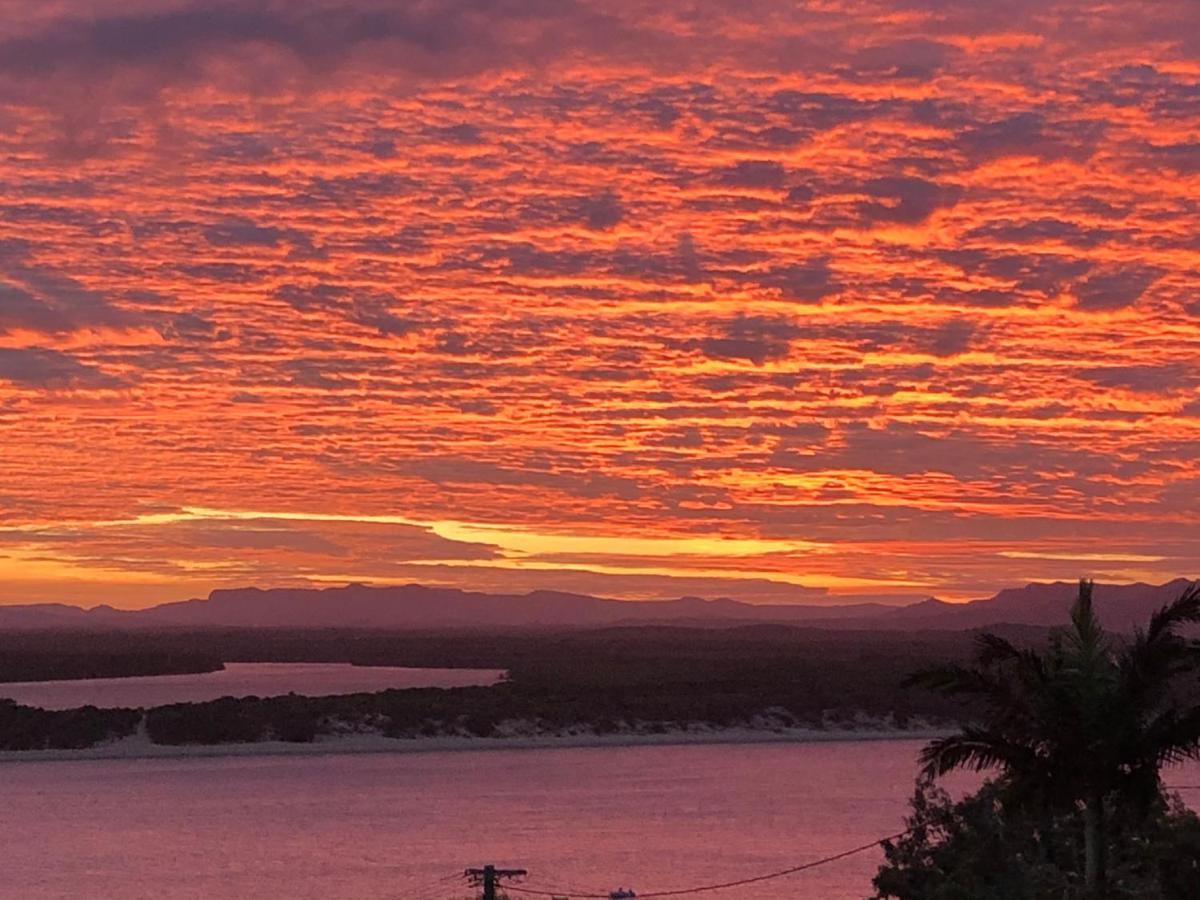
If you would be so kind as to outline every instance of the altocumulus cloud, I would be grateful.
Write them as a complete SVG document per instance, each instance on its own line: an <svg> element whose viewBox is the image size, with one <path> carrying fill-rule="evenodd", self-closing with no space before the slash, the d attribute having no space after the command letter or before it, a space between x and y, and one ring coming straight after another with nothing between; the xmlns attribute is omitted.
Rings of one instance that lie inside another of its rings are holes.
<svg viewBox="0 0 1200 900"><path fill-rule="evenodd" d="M1045 555L1066 541L1093 555L1108 541L1163 561L1094 573L1149 580L1196 571L1200 550L1193 505L1200 330L1196 323L1200 4L1018 0L1002 5L892 0L835 6L750 0L648 6L638 0L67 0L40 4L0 0L0 466L6 518L111 521L138 509L315 509L425 522L459 521L550 534L826 541L820 554L754 553L736 564L806 584L872 592L902 576L930 592L962 595L1005 585L1013 562L979 549L1005 542L1023 552L1023 576L1077 577ZM604 558L554 555L560 570L522 571L518 558L480 575L493 556L401 530L228 521L193 532L197 558L174 560L152 528L76 551L76 560L154 559L174 577L207 578L217 554L237 555L231 581L252 573L415 577L424 558L447 583L599 584ZM678 554L680 585L715 561Z"/></svg>
<svg viewBox="0 0 1200 900"><path fill-rule="evenodd" d="M122 380L106 373L97 367L81 362L69 354L50 349L36 348L10 348L0 347L0 379L22 387L53 389L88 388L115 388L125 384Z"/></svg>

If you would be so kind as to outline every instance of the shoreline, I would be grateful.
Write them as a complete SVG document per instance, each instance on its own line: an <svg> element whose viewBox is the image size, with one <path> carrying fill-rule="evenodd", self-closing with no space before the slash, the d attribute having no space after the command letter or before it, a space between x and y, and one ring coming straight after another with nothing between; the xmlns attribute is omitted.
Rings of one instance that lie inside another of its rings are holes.
<svg viewBox="0 0 1200 900"><path fill-rule="evenodd" d="M441 752L488 752L501 750L580 749L613 747L771 744L778 743L817 743L907 740L925 740L950 733L947 729L925 728L844 728L834 729L800 728L775 730L744 728L687 731L679 730L660 733L552 734L487 737L450 735L415 738L389 738L377 733L320 737L309 743L266 741L248 743L167 745L153 744L142 734L89 748L0 751L0 763L162 759L198 759L202 758L436 753Z"/></svg>

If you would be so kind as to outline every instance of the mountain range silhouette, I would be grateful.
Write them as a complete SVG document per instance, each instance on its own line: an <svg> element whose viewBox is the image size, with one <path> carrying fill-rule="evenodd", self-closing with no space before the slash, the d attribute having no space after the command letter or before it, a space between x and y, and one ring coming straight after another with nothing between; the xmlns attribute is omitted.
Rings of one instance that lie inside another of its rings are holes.
<svg viewBox="0 0 1200 900"><path fill-rule="evenodd" d="M119 610L107 605L86 609L65 604L0 605L0 629L159 628L191 627L427 629L529 627L577 628L645 623L708 625L743 623L777 623L845 629L912 630L961 630L1001 624L1044 626L1063 625L1078 586L1072 582L1055 582L1005 589L991 597L963 603L950 603L931 598L898 607L875 602L840 605L757 605L726 598L708 600L692 596L660 601L631 601L549 591L514 594L483 593L415 584L377 587L358 584L322 589L292 588L215 590L206 598L167 603L141 610ZM1096 584L1095 603L1105 627L1125 632L1181 593L1190 582L1181 578L1162 584Z"/></svg>

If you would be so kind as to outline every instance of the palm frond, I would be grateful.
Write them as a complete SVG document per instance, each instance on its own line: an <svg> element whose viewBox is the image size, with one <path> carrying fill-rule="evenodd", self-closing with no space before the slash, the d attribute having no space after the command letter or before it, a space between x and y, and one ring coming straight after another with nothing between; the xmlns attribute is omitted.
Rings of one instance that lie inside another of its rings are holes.
<svg viewBox="0 0 1200 900"><path fill-rule="evenodd" d="M1064 642L1074 656L1077 664L1087 667L1093 666L1107 655L1110 643L1107 635L1101 625L1095 610L1093 597L1094 585L1090 579L1080 579L1077 598L1072 606L1070 613L1071 626L1063 636Z"/></svg>
<svg viewBox="0 0 1200 900"><path fill-rule="evenodd" d="M986 667L1000 663L1021 660L1024 652L1006 639L990 632L983 632L976 635L974 639L976 647L976 660L979 665Z"/></svg>
<svg viewBox="0 0 1200 900"><path fill-rule="evenodd" d="M1200 642L1185 638L1174 631L1179 625L1200 622L1200 582L1190 586L1175 601L1162 607L1151 617L1148 628L1136 630L1133 639L1126 647L1119 662L1123 682L1131 702L1150 704L1167 689L1175 676L1200 669Z"/></svg>
<svg viewBox="0 0 1200 900"><path fill-rule="evenodd" d="M1122 681L1130 701L1145 705L1152 705L1157 697L1169 688L1176 676L1197 670L1200 666L1200 643L1174 635L1160 637L1152 641L1145 632L1135 632L1133 640L1127 645L1118 662Z"/></svg>
<svg viewBox="0 0 1200 900"><path fill-rule="evenodd" d="M1163 606L1152 615L1145 633L1148 642L1153 643L1170 634L1180 625L1200 622L1200 581L1192 584L1175 600Z"/></svg>
<svg viewBox="0 0 1200 900"><path fill-rule="evenodd" d="M1097 631L1099 627L1094 610L1094 582L1089 579L1080 579L1077 596L1070 613L1071 622L1077 634L1083 634Z"/></svg>
<svg viewBox="0 0 1200 900"><path fill-rule="evenodd" d="M1146 725L1143 745L1157 766L1170 765L1189 760L1200 758L1200 707L1195 707L1184 711L1169 709L1162 712Z"/></svg>
<svg viewBox="0 0 1200 900"><path fill-rule="evenodd" d="M919 687L949 695L992 695L1003 689L1003 684L989 673L983 670L958 664L947 664L920 670L909 675L901 681L904 687Z"/></svg>
<svg viewBox="0 0 1200 900"><path fill-rule="evenodd" d="M1022 772L1030 770L1037 757L1033 748L1015 742L996 732L975 726L965 726L960 733L935 739L929 742L921 752L920 759L923 776L930 778L939 777L957 769L967 769L975 771L997 768L1007 772Z"/></svg>
<svg viewBox="0 0 1200 900"><path fill-rule="evenodd" d="M919 670L903 680L902 685L906 687L920 687L950 697L982 704L989 718L998 722L1017 723L1031 718L1033 714L1028 693L1021 689L1020 682L1007 673L955 664Z"/></svg>

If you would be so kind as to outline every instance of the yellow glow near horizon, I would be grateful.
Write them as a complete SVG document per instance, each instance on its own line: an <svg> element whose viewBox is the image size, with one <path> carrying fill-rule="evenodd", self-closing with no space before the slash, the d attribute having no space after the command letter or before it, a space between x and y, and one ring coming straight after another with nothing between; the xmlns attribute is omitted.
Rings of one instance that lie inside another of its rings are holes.
<svg viewBox="0 0 1200 900"><path fill-rule="evenodd" d="M827 551L830 545L816 542L708 537L615 537L599 535L576 535L542 532L519 526L505 526L448 520L425 521L401 516L379 515L355 515L266 511L222 510L198 507L185 507L182 513L170 518L154 516L155 523L178 522L200 519L263 520L309 522L337 522L402 525L423 528L448 540L493 545L506 553L521 556L535 556L545 554L603 554L658 557L669 556L747 557L768 554L809 553Z"/></svg>
<svg viewBox="0 0 1200 900"><path fill-rule="evenodd" d="M829 545L815 542L697 537L621 537L549 533L523 528L449 520L427 521L397 515L362 515L269 510L235 510L187 506L176 512L151 513L129 518L23 526L29 530L52 534L56 528L104 530L213 522L275 522L395 525L425 529L446 540L497 547L500 558L480 560L444 559L414 559L406 564L415 567L442 566L459 569L490 567L512 570L589 572L604 575L710 578L719 583L748 579L761 579L808 589L869 590L928 589L928 583L904 578L858 578L826 573L808 573L756 568L754 559L765 556L799 556L830 551ZM321 582L368 581L374 583L401 583L410 579L373 574L310 571L303 573L304 579ZM66 559L41 563L43 574L69 575L96 571L87 563ZM222 572L225 564L184 559L171 562L179 570L198 574ZM744 560L747 565L734 568L714 568L706 560ZM170 583L167 575L144 576L143 583ZM115 581L128 580L118 568L108 575ZM596 558L608 556L627 560L622 563L608 563ZM627 561L645 556L646 565ZM587 563L573 562L573 557L587 557ZM554 560L537 559L543 555L554 555Z"/></svg>
<svg viewBox="0 0 1200 900"><path fill-rule="evenodd" d="M417 47L406 30L323 29L307 3L222 0L263 14L216 31L185 27L202 0L6 2L0 44L38 48L37 66L0 66L0 184L13 187L0 219L0 548L75 596L80 572L119 600L112 577L151 579L173 590L298 583L351 571L401 579L443 564L459 582L554 585L637 591L651 578L716 578L769 600L797 584L846 593L917 589L943 597L986 596L1026 579L1170 580L1200 570L1200 326L1196 274L1200 166L1196 3L1107 0L1080 16L1073 0L1044 0L1019 32L988 4L826 3L639 3L473 4L463 41ZM182 65L163 67L154 37L168 31ZM820 53L780 52L816 40Z"/></svg>
<svg viewBox="0 0 1200 900"><path fill-rule="evenodd" d="M1001 551L997 554L1005 558L1020 559L1037 559L1088 562L1146 562L1150 563L1164 561L1167 557L1126 553L1087 553L1043 551Z"/></svg>

